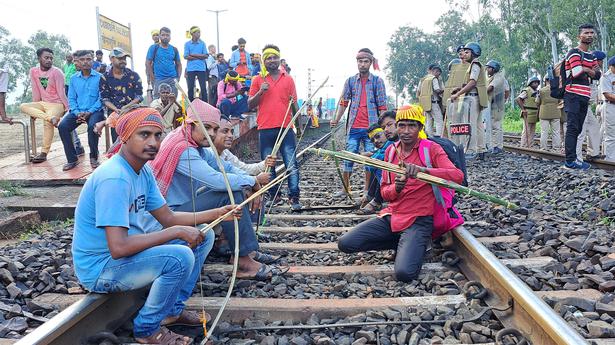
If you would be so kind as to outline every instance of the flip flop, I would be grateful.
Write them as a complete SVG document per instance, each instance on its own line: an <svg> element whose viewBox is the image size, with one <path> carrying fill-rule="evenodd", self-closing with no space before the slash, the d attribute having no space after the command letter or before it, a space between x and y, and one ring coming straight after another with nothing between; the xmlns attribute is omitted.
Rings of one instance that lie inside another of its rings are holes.
<svg viewBox="0 0 615 345"><path fill-rule="evenodd" d="M285 274L290 268L291 267L287 267L284 269L274 265L270 265L262 264L261 265L259 269L256 273L253 279L260 281L266 281L270 279L275 275L279 275L280 276Z"/></svg>
<svg viewBox="0 0 615 345"><path fill-rule="evenodd" d="M253 259L258 262L268 265L276 263L283 257L281 256L276 257L270 254L264 253L255 250Z"/></svg>

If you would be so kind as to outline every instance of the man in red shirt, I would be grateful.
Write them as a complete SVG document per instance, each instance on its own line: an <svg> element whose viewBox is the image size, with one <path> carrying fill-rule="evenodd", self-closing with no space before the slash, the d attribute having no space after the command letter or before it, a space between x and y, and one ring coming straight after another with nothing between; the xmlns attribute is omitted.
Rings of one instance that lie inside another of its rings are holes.
<svg viewBox="0 0 615 345"><path fill-rule="evenodd" d="M379 71L378 62L369 48L363 48L357 53L356 60L359 73L347 79L344 84L344 88L335 119L330 120L331 126L337 126L346 109L349 108L346 129L347 134L346 145L346 150L358 154L361 144L363 145L363 152L372 152L374 149L366 130L372 125L378 123L379 114L387 110L385 85L383 79L369 72L371 67ZM343 182L345 186L349 186L349 182L353 167L353 162L344 162ZM365 173L364 199L365 204L370 178L370 174L367 169ZM340 191L335 196L342 196L346 192Z"/></svg>
<svg viewBox="0 0 615 345"><path fill-rule="evenodd" d="M463 181L463 172L454 166L442 148L433 141L429 148L429 158L433 168L426 168L419 157L419 148L421 140L427 140L424 131L425 118L419 106L407 106L399 109L396 115L397 129L399 141L390 145L385 154L385 160L398 165L401 160L406 168L406 175L399 175L382 171L381 193L384 200L389 202L389 206L381 211L379 217L363 222L339 239L338 246L341 251L348 253L376 250L397 249L394 270L398 280L408 282L417 278L420 272L426 250L430 242L433 228L433 218L435 199L432 186L415 178L419 171L459 183Z"/></svg>
<svg viewBox="0 0 615 345"><path fill-rule="evenodd" d="M264 159L271 154L279 131L283 131L289 124L297 107L297 95L294 80L284 70L280 70L280 52L278 47L274 45L267 45L263 50L262 58L265 69L252 79L251 87L249 91L248 108L253 109L257 107L257 124L259 135L260 156ZM288 131L281 144L280 151L287 171L291 172L288 178L289 199L293 211L301 208L299 201L300 192L299 187L299 172L296 163L296 140L294 131ZM270 193L277 196L277 188L271 188ZM275 179L275 169L272 169L272 175L271 179Z"/></svg>

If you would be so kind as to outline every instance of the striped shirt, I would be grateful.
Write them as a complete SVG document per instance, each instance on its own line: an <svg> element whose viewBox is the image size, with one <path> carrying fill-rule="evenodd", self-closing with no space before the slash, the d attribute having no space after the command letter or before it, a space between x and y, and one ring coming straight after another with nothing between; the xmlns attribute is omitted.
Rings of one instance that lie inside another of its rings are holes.
<svg viewBox="0 0 615 345"><path fill-rule="evenodd" d="M583 70L584 67L590 68L594 68L598 63L593 54L581 50L576 48L570 50L566 56L565 62L566 78L568 81L565 88L566 92L575 94L589 98L591 94L590 81L590 77ZM599 74L595 77L599 78Z"/></svg>

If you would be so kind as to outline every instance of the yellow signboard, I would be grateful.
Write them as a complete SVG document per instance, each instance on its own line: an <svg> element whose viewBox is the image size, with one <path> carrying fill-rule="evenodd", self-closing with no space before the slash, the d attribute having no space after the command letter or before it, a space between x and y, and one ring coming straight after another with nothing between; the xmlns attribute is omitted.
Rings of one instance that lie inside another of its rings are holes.
<svg viewBox="0 0 615 345"><path fill-rule="evenodd" d="M132 55L131 38L130 27L123 25L104 16L99 14L98 16L99 36L101 48L107 50L111 50L116 47L120 47Z"/></svg>

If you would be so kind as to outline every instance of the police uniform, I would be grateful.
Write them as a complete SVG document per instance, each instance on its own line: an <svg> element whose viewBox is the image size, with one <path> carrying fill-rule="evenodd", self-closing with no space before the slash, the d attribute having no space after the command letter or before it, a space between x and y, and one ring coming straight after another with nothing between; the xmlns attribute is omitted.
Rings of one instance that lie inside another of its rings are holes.
<svg viewBox="0 0 615 345"><path fill-rule="evenodd" d="M549 134L551 131L552 149L555 150L561 150L561 145L560 126L561 110L558 106L559 100L550 96L550 86L547 85L540 89L537 100L537 104L539 108L539 116L541 132L540 139L540 146L541 150L548 150L548 140Z"/></svg>
<svg viewBox="0 0 615 345"><path fill-rule="evenodd" d="M604 154L606 155L605 160L615 162L615 103L612 102L605 99L602 108L603 115L604 141ZM599 90L600 94L608 93L615 96L615 74L609 70L601 77Z"/></svg>
<svg viewBox="0 0 615 345"><path fill-rule="evenodd" d="M431 74L429 74L421 80L419 91L419 102L423 108L426 118L426 125L425 130L428 136L442 136L444 124L443 121L443 115L440 106L441 100L436 91L442 90L441 85L438 78Z"/></svg>
<svg viewBox="0 0 615 345"><path fill-rule="evenodd" d="M534 136L536 128L536 124L538 121L538 107L536 102L536 98L538 95L538 90L532 89L531 86L527 86L519 95L517 98L522 100L524 104L524 108L527 110L527 115L523 123L524 124L523 129L521 136L521 147L525 147L530 148L533 144Z"/></svg>
<svg viewBox="0 0 615 345"><path fill-rule="evenodd" d="M481 109L488 106L487 85L486 70L477 59L471 63L465 63L453 65L449 74L449 81L446 86L444 94L448 104L447 109L449 128L449 138L457 144L461 144L468 154L476 154L485 152L484 135L484 129L480 117ZM476 87L470 90L464 95L458 98L453 102L448 102L448 98L451 94L453 89L458 87L460 88L467 84L470 80L476 80ZM453 134L451 130L451 125L460 124L470 124L470 135L463 135Z"/></svg>
<svg viewBox="0 0 615 345"><path fill-rule="evenodd" d="M502 72L497 72L489 78L489 86L493 86L493 90L490 94L491 117L492 139L493 146L503 150L503 137L502 122L504 117L505 97L505 88L507 83Z"/></svg>
<svg viewBox="0 0 615 345"><path fill-rule="evenodd" d="M587 136L587 156L599 156L601 153L600 147L601 141L600 124L596 116L592 110L592 105L597 106L598 100L598 81L592 81L590 85L591 91L589 105L582 129L577 139L576 153L580 160L582 156L582 146Z"/></svg>

